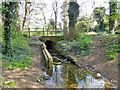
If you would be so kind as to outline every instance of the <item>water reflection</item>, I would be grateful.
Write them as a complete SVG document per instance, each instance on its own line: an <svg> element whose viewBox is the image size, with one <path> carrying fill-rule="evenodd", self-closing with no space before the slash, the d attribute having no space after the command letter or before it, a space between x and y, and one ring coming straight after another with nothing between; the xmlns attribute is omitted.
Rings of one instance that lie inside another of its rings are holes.
<svg viewBox="0 0 120 90"><path fill-rule="evenodd" d="M46 80L47 84L46 87L49 88L104 88L104 83L103 79L96 79L92 76L90 72L83 69L79 69L77 66L70 63L64 63L61 65L53 65L53 71L51 71L52 73L52 75L50 75L50 80ZM47 73L49 76L50 70L49 73Z"/></svg>

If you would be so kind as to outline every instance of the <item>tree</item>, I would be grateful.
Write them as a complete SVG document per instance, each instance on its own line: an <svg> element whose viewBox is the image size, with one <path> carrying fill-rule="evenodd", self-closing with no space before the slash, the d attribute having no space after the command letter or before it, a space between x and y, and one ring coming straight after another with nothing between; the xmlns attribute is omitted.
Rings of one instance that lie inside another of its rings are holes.
<svg viewBox="0 0 120 90"><path fill-rule="evenodd" d="M98 23L99 24L99 28L98 26L99 30L104 30L105 26L104 28L104 18L106 14L105 13L106 10L105 7L96 7L94 10L94 17Z"/></svg>
<svg viewBox="0 0 120 90"><path fill-rule="evenodd" d="M68 37L67 24L68 11L67 13L69 3L67 2L69 1L65 0L63 3L62 8L61 6L62 10L61 14L62 16L63 24L64 36L66 40Z"/></svg>
<svg viewBox="0 0 120 90"><path fill-rule="evenodd" d="M46 27L46 18L45 14L46 4L45 3L41 3L40 11L41 11L43 17L44 23L44 27Z"/></svg>
<svg viewBox="0 0 120 90"><path fill-rule="evenodd" d="M26 21L27 13L28 9L27 8L28 2L25 2L25 12L23 21L22 26L22 32L24 30L24 26Z"/></svg>
<svg viewBox="0 0 120 90"><path fill-rule="evenodd" d="M79 20L76 24L76 28L79 32L83 33L81 32L87 32L87 34L90 30L91 29L95 28L94 27L94 19L92 14L90 17L90 18L84 16L81 18Z"/></svg>
<svg viewBox="0 0 120 90"><path fill-rule="evenodd" d="M118 3L117 0L115 1L117 2L112 2L112 1L109 2L110 8L109 7L110 12L109 17L109 33L114 34L115 24L115 20L119 18L119 16L116 9L117 9L117 3Z"/></svg>
<svg viewBox="0 0 120 90"><path fill-rule="evenodd" d="M72 39L77 37L78 35L77 29L76 31L75 29L75 25L77 21L77 17L79 16L79 6L77 2L69 2L68 14L69 18L69 38Z"/></svg>
<svg viewBox="0 0 120 90"><path fill-rule="evenodd" d="M55 17L55 31L57 31L57 21L58 9L58 1L56 0L53 2L53 9Z"/></svg>
<svg viewBox="0 0 120 90"><path fill-rule="evenodd" d="M14 16L16 16L15 13L16 9L18 6L18 2L3 2L2 5L2 12L4 24L4 45L3 54L5 54L11 57L13 53L12 54L11 41L11 29L13 24L13 20L14 21L16 17Z"/></svg>
<svg viewBox="0 0 120 90"><path fill-rule="evenodd" d="M55 27L55 22L54 19L51 19L49 20L48 29L49 29L49 27L51 27L53 31ZM49 26L50 25L50 26Z"/></svg>

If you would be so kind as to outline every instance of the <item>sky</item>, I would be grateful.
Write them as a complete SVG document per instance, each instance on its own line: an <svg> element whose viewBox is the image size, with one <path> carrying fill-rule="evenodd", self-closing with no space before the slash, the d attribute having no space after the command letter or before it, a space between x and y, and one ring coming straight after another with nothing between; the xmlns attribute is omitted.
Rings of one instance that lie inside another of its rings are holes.
<svg viewBox="0 0 120 90"><path fill-rule="evenodd" d="M85 16L90 16L93 11L93 10L95 7L104 6L107 10L109 6L109 3L108 5L109 0L77 0L77 1L80 6L79 10L80 8L80 17ZM45 11L45 15L47 18L47 20L51 18L51 14L53 13L52 3L56 0L43 0L43 3L44 1L47 5L47 10ZM61 9L59 9L58 12L58 23L63 21L61 19L61 15L60 12L61 14ZM59 3L58 6L61 6L64 1L65 0L58 0ZM33 1L37 4L40 3L40 0L35 0ZM53 20L54 18L54 13L52 16ZM108 14L109 13L108 9L106 13ZM95 5L93 5L93 2L95 2ZM36 17L43 17L39 15L39 16Z"/></svg>
<svg viewBox="0 0 120 90"><path fill-rule="evenodd" d="M109 14L109 8L108 10L109 6L109 0L77 0L77 2L80 6L79 10L80 8L80 16L79 14L80 17L84 16L88 16L88 18L91 14L92 12L93 14L93 9L96 7L102 6L106 8L106 10L107 8L106 13ZM45 14L47 22L48 24L50 17L51 19L51 15L52 15L52 19L54 19L53 8L52 9L52 4L55 0L31 0L33 3L38 4L41 2L45 2L47 5L47 9L43 10L45 11ZM57 17L58 23L60 23L62 22L61 15L61 10L63 9L59 9L58 12L58 19ZM62 3L63 5L64 0L57 0L55 1L58 1L58 6L61 7ZM39 14L35 16L34 14L33 19L37 18L41 19L39 18L43 18L41 14ZM43 27L43 22L42 21L36 26ZM93 2L95 2L94 6L93 3ZM39 13L41 12L39 11L38 11ZM37 10L36 8L35 10ZM36 21L35 19L34 21Z"/></svg>
<svg viewBox="0 0 120 90"><path fill-rule="evenodd" d="M108 5L109 0L77 0L77 1L80 6L80 17L85 16L90 16L93 11L94 8L96 7L103 6L107 9L106 13L109 14L109 8L108 10L109 6L109 3ZM27 0L27 1L31 1L36 3L37 4L41 3L39 2L41 1L45 2L47 5L47 9L45 10L45 14L47 21L48 24L50 17L51 19L51 14L53 13L52 4L55 0ZM58 23L63 21L61 19L61 15L60 12L61 14L61 9L59 9L58 16ZM65 0L58 0L59 2L59 6L61 6L64 1ZM42 15L38 14L40 15L34 17L41 19L39 18L43 18ZM53 20L54 18L54 13L52 16ZM21 12L24 13L23 8ZM95 2L95 5L93 5L93 2ZM42 27L42 24L37 25L40 26L41 25ZM5 0L0 0L0 1L4 1ZM12 0L10 1L14 1L16 0ZM25 0L21 0L23 1ZM119 1L120 1L120 0L117 0Z"/></svg>

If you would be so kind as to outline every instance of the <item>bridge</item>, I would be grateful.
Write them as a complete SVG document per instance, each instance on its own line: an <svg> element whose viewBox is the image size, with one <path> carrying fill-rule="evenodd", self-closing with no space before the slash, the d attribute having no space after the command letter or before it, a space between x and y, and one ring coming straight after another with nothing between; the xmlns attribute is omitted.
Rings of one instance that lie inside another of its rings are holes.
<svg viewBox="0 0 120 90"><path fill-rule="evenodd" d="M52 29L47 28L49 29L41 28L29 28L25 29L24 33L28 35L29 37L34 36L40 37L38 38L45 43L48 41L48 42L51 41L55 43L60 40L63 40L64 38L63 34L63 30L61 28L57 28L57 30L56 31Z"/></svg>

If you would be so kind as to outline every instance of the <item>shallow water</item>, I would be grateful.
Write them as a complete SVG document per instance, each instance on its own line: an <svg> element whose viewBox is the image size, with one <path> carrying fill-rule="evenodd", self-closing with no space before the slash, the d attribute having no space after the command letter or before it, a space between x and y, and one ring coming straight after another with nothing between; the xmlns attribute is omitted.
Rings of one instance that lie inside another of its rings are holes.
<svg viewBox="0 0 120 90"><path fill-rule="evenodd" d="M104 83L105 78L101 77L103 78L96 79L93 72L85 70L69 62L65 62L60 65L53 65L53 70L48 70L46 74L47 75L51 76L50 77L50 80L46 80L47 83L46 88L105 88L105 81Z"/></svg>

